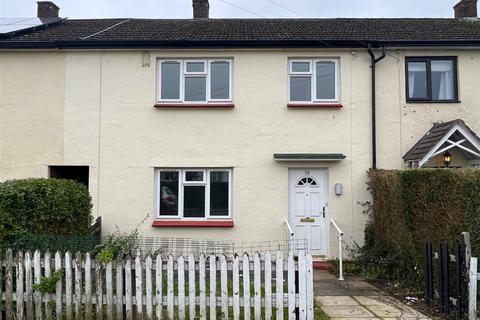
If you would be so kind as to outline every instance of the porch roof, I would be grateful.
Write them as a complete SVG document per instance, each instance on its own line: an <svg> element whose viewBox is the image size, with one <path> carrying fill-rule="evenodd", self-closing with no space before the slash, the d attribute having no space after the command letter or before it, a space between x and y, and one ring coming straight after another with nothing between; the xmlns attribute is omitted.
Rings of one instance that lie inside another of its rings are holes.
<svg viewBox="0 0 480 320"><path fill-rule="evenodd" d="M452 148L457 147L464 154L467 159L473 159L480 158L480 139L476 133L466 125L464 121L460 119L439 123L435 123L431 129L403 156L404 162L417 162L421 168L429 159Z"/></svg>
<svg viewBox="0 0 480 320"><path fill-rule="evenodd" d="M346 157L345 155L338 153L276 153L273 158L277 161L340 161L345 159Z"/></svg>

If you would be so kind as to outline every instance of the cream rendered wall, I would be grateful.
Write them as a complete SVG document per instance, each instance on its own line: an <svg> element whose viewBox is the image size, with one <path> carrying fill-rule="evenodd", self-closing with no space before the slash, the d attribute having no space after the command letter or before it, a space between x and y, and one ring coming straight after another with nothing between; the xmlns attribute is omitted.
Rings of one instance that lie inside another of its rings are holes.
<svg viewBox="0 0 480 320"><path fill-rule="evenodd" d="M150 50L150 66L142 66L143 50L63 51L30 53L0 52L0 117L1 179L30 176L46 176L46 164L73 164L90 166L90 189L94 203L94 213L103 216L104 233L113 232L116 224L122 231L128 231L147 218L140 228L145 236L175 236L179 237L233 239L243 241L284 239L282 221L288 217L288 167L328 168L327 213L338 222L348 243L362 242L366 217L359 202L370 200L366 187L366 172L371 165L370 59L365 50L286 50ZM433 121L463 118L473 130L480 132L479 81L476 72L480 55L477 51L403 51L389 50L388 56L377 65L378 164L379 168L403 168L402 156L431 126ZM233 167L233 208L234 228L151 228L155 214L154 167ZM160 57L229 57L234 59L233 82L234 109L155 109L156 93L156 59ZM341 99L343 109L287 109L288 57L334 57L340 59ZM405 104L404 55L459 55L460 104ZM311 163L286 163L273 161L273 154L280 152L343 153L348 157L342 162ZM335 196L334 183L343 183L343 196ZM331 255L336 256L335 232L331 231Z"/></svg>
<svg viewBox="0 0 480 320"><path fill-rule="evenodd" d="M423 50L389 50L389 56L378 65L378 72L377 91L379 99L378 114L378 133L379 167L388 169L393 168L403 168L402 156L431 128L434 122L462 119L475 132L480 133L480 78L478 74L480 63L480 50L443 50L425 49ZM458 75L459 99L462 103L406 103L405 78L405 58L411 56L458 56Z"/></svg>
<svg viewBox="0 0 480 320"><path fill-rule="evenodd" d="M185 51L181 53L168 51L151 51L151 67L141 67L142 52L116 52L103 55L101 104L102 116L101 136L100 205L99 209L104 219L106 232L113 231L115 223L124 230L138 224L148 213L150 217L140 228L145 235L234 239L248 241L283 238L282 221L288 217L288 167L328 167L330 184L328 191L328 211L331 217L335 217L350 237L361 240L363 233L361 210L355 202L369 199L364 187L365 173L370 164L368 151L369 139L368 75L358 77L356 85L365 91L352 90L351 75L369 66L367 55L354 56L349 52L316 51L246 50L242 51ZM233 213L235 225L234 229L182 229L168 228L155 229L150 226L154 209L154 167L233 167ZM234 96L235 108L231 110L154 109L156 77L155 61L157 57L234 57ZM287 61L289 57L322 57L341 58L341 86L343 110L295 110L287 108ZM337 152L347 154L347 160L337 163L277 163L272 159L275 152ZM333 185L336 181L343 183L345 192L341 197L334 196ZM352 175L359 186L352 186ZM357 101L353 104L352 95L357 95Z"/></svg>
<svg viewBox="0 0 480 320"><path fill-rule="evenodd" d="M35 54L20 52L5 52L0 54L0 180L37 176L44 177L48 175L48 164L63 162L64 151L63 128L64 101L65 95L65 54L58 52L40 52Z"/></svg>

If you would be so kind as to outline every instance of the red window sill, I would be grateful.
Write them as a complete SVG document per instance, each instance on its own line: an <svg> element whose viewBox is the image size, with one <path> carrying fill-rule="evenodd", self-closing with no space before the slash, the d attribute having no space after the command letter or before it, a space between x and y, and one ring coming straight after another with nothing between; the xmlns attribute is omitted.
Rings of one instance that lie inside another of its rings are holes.
<svg viewBox="0 0 480 320"><path fill-rule="evenodd" d="M192 221L170 220L157 220L152 223L152 227L160 227L158 228L165 227L206 227L210 228L214 227L223 228L231 228L235 225L232 220L220 220Z"/></svg>
<svg viewBox="0 0 480 320"><path fill-rule="evenodd" d="M156 108L215 108L213 109L221 108L225 109L234 108L234 104L232 103L205 103L201 104L187 103L158 103L153 106Z"/></svg>
<svg viewBox="0 0 480 320"><path fill-rule="evenodd" d="M291 103L286 105L289 108L343 108L343 105L341 104L336 104L314 103L306 103L302 104L298 103Z"/></svg>

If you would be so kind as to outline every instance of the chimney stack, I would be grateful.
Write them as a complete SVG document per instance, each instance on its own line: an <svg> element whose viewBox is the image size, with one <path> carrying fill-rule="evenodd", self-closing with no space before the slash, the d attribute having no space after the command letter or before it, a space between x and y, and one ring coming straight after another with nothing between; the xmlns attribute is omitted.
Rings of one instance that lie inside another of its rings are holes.
<svg viewBox="0 0 480 320"><path fill-rule="evenodd" d="M196 19L208 19L209 17L209 1L207 0L192 0L193 14L193 18Z"/></svg>
<svg viewBox="0 0 480 320"><path fill-rule="evenodd" d="M455 17L457 19L472 18L476 18L478 17L477 12L477 1L479 0L461 0L461 1L457 3L454 7Z"/></svg>
<svg viewBox="0 0 480 320"><path fill-rule="evenodd" d="M38 8L37 11L37 17L40 18L44 18L59 17L59 9L60 9L57 5L50 1L37 1Z"/></svg>

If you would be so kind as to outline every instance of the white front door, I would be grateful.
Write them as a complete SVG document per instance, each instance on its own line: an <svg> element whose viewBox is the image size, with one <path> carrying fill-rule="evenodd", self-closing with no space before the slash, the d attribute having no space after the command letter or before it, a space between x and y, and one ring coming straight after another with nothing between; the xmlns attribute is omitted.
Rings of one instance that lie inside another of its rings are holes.
<svg viewBox="0 0 480 320"><path fill-rule="evenodd" d="M326 214L326 169L289 169L289 222L294 230L296 239L306 239L309 250L312 255L320 255L327 256L328 222Z"/></svg>

